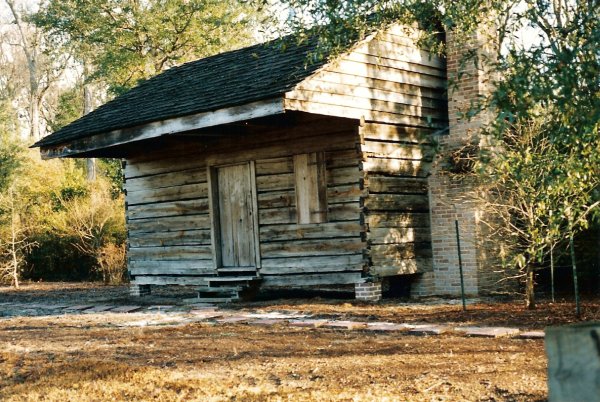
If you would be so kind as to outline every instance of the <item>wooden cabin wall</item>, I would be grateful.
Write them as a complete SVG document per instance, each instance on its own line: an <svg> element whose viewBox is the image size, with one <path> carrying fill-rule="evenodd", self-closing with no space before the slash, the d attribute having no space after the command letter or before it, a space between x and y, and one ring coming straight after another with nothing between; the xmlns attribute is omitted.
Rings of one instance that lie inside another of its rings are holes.
<svg viewBox="0 0 600 402"><path fill-rule="evenodd" d="M178 138L174 145L152 153L144 153L128 159L125 168L125 188L127 192L127 215L129 238L129 268L136 284L202 284L201 277L216 274L212 254L207 176L208 167L254 160L259 219L260 259L260 272L265 286L340 284L360 282L366 262L363 252L365 248L364 226L361 222L361 181L358 124L355 120L312 117L293 124L258 125L240 133L196 139L192 136ZM297 224L293 154L324 151L327 182L327 222L316 224Z"/></svg>
<svg viewBox="0 0 600 402"><path fill-rule="evenodd" d="M206 163L201 159L172 157L146 161L128 160L125 169L125 184L127 206L128 258L130 274L135 277L138 284L186 284L190 282L188 276L214 274L212 256Z"/></svg>
<svg viewBox="0 0 600 402"><path fill-rule="evenodd" d="M428 138L429 130L418 129L372 122L363 125L360 130L361 146L364 161L362 165L365 195L362 201L367 229L366 236L368 247L370 274L379 277L427 272L432 269L431 237L427 178L434 153L433 145Z"/></svg>

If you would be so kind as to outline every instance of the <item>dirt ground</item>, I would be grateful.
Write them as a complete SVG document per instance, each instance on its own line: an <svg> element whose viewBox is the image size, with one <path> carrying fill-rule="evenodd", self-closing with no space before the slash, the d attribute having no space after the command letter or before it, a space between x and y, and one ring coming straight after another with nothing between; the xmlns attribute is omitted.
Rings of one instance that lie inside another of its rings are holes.
<svg viewBox="0 0 600 402"><path fill-rule="evenodd" d="M278 324L266 326L201 322L175 327L120 327L113 325L120 320L131 320L132 315L112 313L109 326L104 314L82 314L32 317L0 317L0 400L95 401L105 400L216 401L313 400L374 401L542 401L547 398L546 369L543 340L471 338L449 334L426 336L317 328L301 328ZM575 321L572 303L541 304L540 309L532 313L520 307L520 303L473 303L464 314L457 304L424 303L414 304L393 300L377 304L358 303L352 300L321 298L266 300L235 305L235 309L253 311L297 311L325 317L402 322L458 323L468 325L509 325L524 329L542 328L546 325ZM124 287L107 287L91 284L35 284L18 291L0 288L0 303L85 303L92 302L131 303ZM589 301L584 306L584 319L597 319L600 313L596 303ZM179 300L156 294L143 303L179 304Z"/></svg>

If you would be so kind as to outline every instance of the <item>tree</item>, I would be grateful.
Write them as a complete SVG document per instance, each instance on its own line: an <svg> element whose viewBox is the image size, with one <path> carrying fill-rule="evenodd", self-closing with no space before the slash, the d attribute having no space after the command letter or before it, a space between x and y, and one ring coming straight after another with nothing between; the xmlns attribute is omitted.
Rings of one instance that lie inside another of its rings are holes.
<svg viewBox="0 0 600 402"><path fill-rule="evenodd" d="M56 43L72 48L78 60L89 62L90 75L86 76L86 80L100 80L107 83L112 93L118 94L144 80L178 64L226 50L236 48L252 42L256 25L256 13L249 6L236 1L196 0L183 1L177 0L92 0L83 2L76 0L51 0L46 8L42 9L34 19L36 25L44 29Z"/></svg>
<svg viewBox="0 0 600 402"><path fill-rule="evenodd" d="M41 138L42 117L41 116L44 99L48 91L59 79L69 64L69 55L61 52L56 52L54 48L49 46L41 31L27 21L29 13L23 4L18 4L13 0L4 0L13 19L11 23L14 28L14 40L9 43L21 51L25 59L28 77L27 84L27 106L30 136L34 141Z"/></svg>

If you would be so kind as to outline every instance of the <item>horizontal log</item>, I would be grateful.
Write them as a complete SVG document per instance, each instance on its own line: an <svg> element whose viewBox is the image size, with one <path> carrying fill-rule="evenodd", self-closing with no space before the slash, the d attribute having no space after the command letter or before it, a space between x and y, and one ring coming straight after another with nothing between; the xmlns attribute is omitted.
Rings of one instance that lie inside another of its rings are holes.
<svg viewBox="0 0 600 402"><path fill-rule="evenodd" d="M351 167L337 168L327 170L327 186L338 186L348 184L353 184L358 183L362 177L362 173L358 170L358 162L356 165Z"/></svg>
<svg viewBox="0 0 600 402"><path fill-rule="evenodd" d="M383 194L370 194L364 201L364 207L370 211L429 211L429 201L427 195Z"/></svg>
<svg viewBox="0 0 600 402"><path fill-rule="evenodd" d="M363 138L369 140L398 142L421 143L425 143L429 144L433 143L432 135L434 131L431 129L427 129L410 127L387 124L369 123L365 123L360 128L360 133Z"/></svg>
<svg viewBox="0 0 600 402"><path fill-rule="evenodd" d="M392 113L387 111L381 111L349 106L342 106L335 104L331 104L300 100L296 99L286 98L285 103L286 110L293 110L339 117L376 122L407 125L416 127L440 129L447 127L447 121L444 119L435 119L425 116L420 117L418 116Z"/></svg>
<svg viewBox="0 0 600 402"><path fill-rule="evenodd" d="M445 69L445 61L429 52L413 46L408 46L401 43L384 40L388 38L377 38L355 48L356 52L366 53L377 56L385 57L391 59L401 60L412 63L432 67L438 69Z"/></svg>
<svg viewBox="0 0 600 402"><path fill-rule="evenodd" d="M359 238L364 229L363 225L357 222L338 222L334 223L297 224L285 225L261 226L260 233L261 242L265 243L272 241L289 241L307 239L323 239L336 238L355 237Z"/></svg>
<svg viewBox="0 0 600 402"><path fill-rule="evenodd" d="M258 195L258 203L259 209L263 209L285 207L292 207L296 205L296 198L295 191L291 190L284 190L282 191L275 191L260 193Z"/></svg>
<svg viewBox="0 0 600 402"><path fill-rule="evenodd" d="M287 173L293 173L293 159L290 157L285 157L283 158L276 158L257 160L255 163L256 175L258 176L278 174Z"/></svg>
<svg viewBox="0 0 600 402"><path fill-rule="evenodd" d="M379 158L369 157L366 161L362 162L362 170L368 173L375 173L400 176L426 177L430 174L431 168L431 163L417 160L392 159L388 158Z"/></svg>
<svg viewBox="0 0 600 402"><path fill-rule="evenodd" d="M295 189L294 174L292 173L281 174L256 177L256 182L257 192L291 190Z"/></svg>
<svg viewBox="0 0 600 402"><path fill-rule="evenodd" d="M205 183L207 180L207 172L206 168L200 168L174 172L170 172L156 175L134 178L126 180L123 187L129 192L142 190L146 190L152 188L170 187L198 183Z"/></svg>
<svg viewBox="0 0 600 402"><path fill-rule="evenodd" d="M358 166L359 159L361 155L358 151L356 145L350 149L338 150L339 151L326 152L325 155L326 167L328 170L336 168L353 167ZM358 141L358 135L356 135L356 141Z"/></svg>
<svg viewBox="0 0 600 402"><path fill-rule="evenodd" d="M328 187L327 192L327 199L330 204L336 203L359 202L360 198L366 196L366 192L360 189L360 185L356 184L351 185L345 185L333 187Z"/></svg>
<svg viewBox="0 0 600 402"><path fill-rule="evenodd" d="M414 260L403 260L391 265L375 265L370 267L369 271L372 275L376 275L382 277L420 273L429 272L432 270L432 263L431 259L418 259Z"/></svg>
<svg viewBox="0 0 600 402"><path fill-rule="evenodd" d="M431 147L423 145L406 143L396 143L375 141L367 139L361 146L361 150L369 156L373 156L383 158L390 158L412 160L423 160L431 162L435 154L435 150Z"/></svg>
<svg viewBox="0 0 600 402"><path fill-rule="evenodd" d="M400 83L383 79L373 78L346 73L328 70L324 70L316 75L310 80L306 81L307 84L314 80L318 82L324 82L342 88L362 88L392 92L409 96L413 96L418 98L436 101L444 103L446 102L445 90L422 87L408 83ZM302 88L304 84L298 87ZM306 88L310 88L309 84Z"/></svg>
<svg viewBox="0 0 600 402"><path fill-rule="evenodd" d="M370 211L365 217L365 221L370 228L385 228L408 227L430 228L430 215L426 212L407 212L403 213L381 212Z"/></svg>
<svg viewBox="0 0 600 402"><path fill-rule="evenodd" d="M260 225L283 224L292 224L297 222L295 207L284 207L282 208L276 208L259 210L259 219ZM330 204L328 207L328 211L327 218L328 222L349 221L355 221L359 219L361 210L358 203L341 203L339 204Z"/></svg>
<svg viewBox="0 0 600 402"><path fill-rule="evenodd" d="M138 276L130 283L133 285L170 285L193 286L199 286L206 285L206 277L202 276Z"/></svg>
<svg viewBox="0 0 600 402"><path fill-rule="evenodd" d="M368 189L369 193L416 194L428 194L428 182L426 178L401 177L368 175L364 183L364 187Z"/></svg>
<svg viewBox="0 0 600 402"><path fill-rule="evenodd" d="M193 270L195 269L203 271L207 271L214 270L214 263L212 259L174 260L160 261L150 260L137 260L129 258L128 269L147 269L162 270L178 269L185 270Z"/></svg>
<svg viewBox="0 0 600 402"><path fill-rule="evenodd" d="M156 218L172 216L195 215L193 214L207 213L209 210L209 203L207 198L198 199L150 204L146 204L136 205L128 207L127 214L129 221L138 219L149 218Z"/></svg>
<svg viewBox="0 0 600 402"><path fill-rule="evenodd" d="M325 92L316 90L311 90L301 87L286 94L286 99L293 99L302 101L343 106L410 116L430 118L434 119L447 120L447 112L437 105L430 107L419 105L400 103L397 101L403 101L397 96L385 96L380 92L371 91L367 90L363 91L365 97L361 97L361 92L357 91L351 94L343 94L349 92L341 90L337 93L335 88L324 88L324 90L329 90L332 92ZM378 95L380 99L376 98Z"/></svg>
<svg viewBox="0 0 600 402"><path fill-rule="evenodd" d="M126 180L138 177L178 172L186 170L194 170L206 168L203 160L194 158L182 158L180 155L175 157L161 158L156 160L141 162L139 162L135 159L131 159L127 160L124 171L124 176Z"/></svg>
<svg viewBox="0 0 600 402"><path fill-rule="evenodd" d="M422 64L412 63L401 59L386 57L389 55L375 55L370 52L368 48L362 48L344 56L345 59L360 63L372 65L378 65L399 70L441 78L446 78L446 70L442 68L427 66Z"/></svg>
<svg viewBox="0 0 600 402"><path fill-rule="evenodd" d="M209 246L203 245L205 246L182 246L160 247L150 247L130 248L128 251L128 256L133 259L140 260L179 260L202 259L212 259L212 248Z"/></svg>
<svg viewBox="0 0 600 402"><path fill-rule="evenodd" d="M266 287L273 286L305 286L324 285L347 284L362 283L364 280L360 272L345 272L343 273L306 274L304 275L264 275L262 285Z"/></svg>
<svg viewBox="0 0 600 402"><path fill-rule="evenodd" d="M191 230L167 232L155 232L130 234L129 239L129 243L130 247L170 246L190 245L209 245L211 241L211 237L210 230L203 229L205 230Z"/></svg>
<svg viewBox="0 0 600 402"><path fill-rule="evenodd" d="M152 188L136 191L128 191L126 195L126 199L129 206L140 204L144 204L170 201L185 200L208 197L208 188L207 183L196 183L194 184L182 185L170 187L156 188Z"/></svg>
<svg viewBox="0 0 600 402"><path fill-rule="evenodd" d="M409 243L401 244L379 245L371 245L369 251L369 255L374 265L389 265L398 261L407 259L424 258L431 258L432 254L431 245L428 241L421 243Z"/></svg>
<svg viewBox="0 0 600 402"><path fill-rule="evenodd" d="M365 262L362 254L353 254L349 255L323 256L307 256L303 258L290 257L286 258L262 258L261 272L266 272L270 270L275 272L280 269L293 268L304 268L311 269L315 268L331 269L348 266L352 267L357 266L363 266Z"/></svg>
<svg viewBox="0 0 600 402"><path fill-rule="evenodd" d="M279 242L261 243L260 248L262 258L288 257L297 257L316 256L335 255L354 254L361 253L366 246L360 238L353 238L345 239L330 239L308 240L301 240L285 242Z"/></svg>
<svg viewBox="0 0 600 402"><path fill-rule="evenodd" d="M146 233L150 232L157 233L162 233L175 232L189 230L207 229L210 230L210 219L208 214L199 214L197 215L176 216L168 217L164 217L157 219L149 219L131 220L127 222L127 229L130 236L137 233Z"/></svg>
<svg viewBox="0 0 600 402"><path fill-rule="evenodd" d="M326 266L318 265L309 265L301 267L288 266L273 268L275 267L261 268L260 271L260 275L279 275L302 274L313 274L335 272L363 272L363 262L351 265L346 264L338 265L330 265Z"/></svg>
<svg viewBox="0 0 600 402"><path fill-rule="evenodd" d="M371 228L367 234L367 239L370 244L395 244L419 242L430 242L431 240L430 228L405 228Z"/></svg>
<svg viewBox="0 0 600 402"><path fill-rule="evenodd" d="M192 268L184 268L172 267L163 265L159 267L143 266L138 267L130 269L130 275L134 276L143 275L216 275L217 271L211 267L212 268L200 268L196 267Z"/></svg>

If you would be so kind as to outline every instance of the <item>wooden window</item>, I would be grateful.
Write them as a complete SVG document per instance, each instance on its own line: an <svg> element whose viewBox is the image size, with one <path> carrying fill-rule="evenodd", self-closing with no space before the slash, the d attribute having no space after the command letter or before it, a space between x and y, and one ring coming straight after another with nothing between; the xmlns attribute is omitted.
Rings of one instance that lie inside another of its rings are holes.
<svg viewBox="0 0 600 402"><path fill-rule="evenodd" d="M297 213L297 220L299 224L319 223L327 221L327 188L326 171L324 154L322 153L313 153L294 155L293 159L294 167Z"/></svg>

